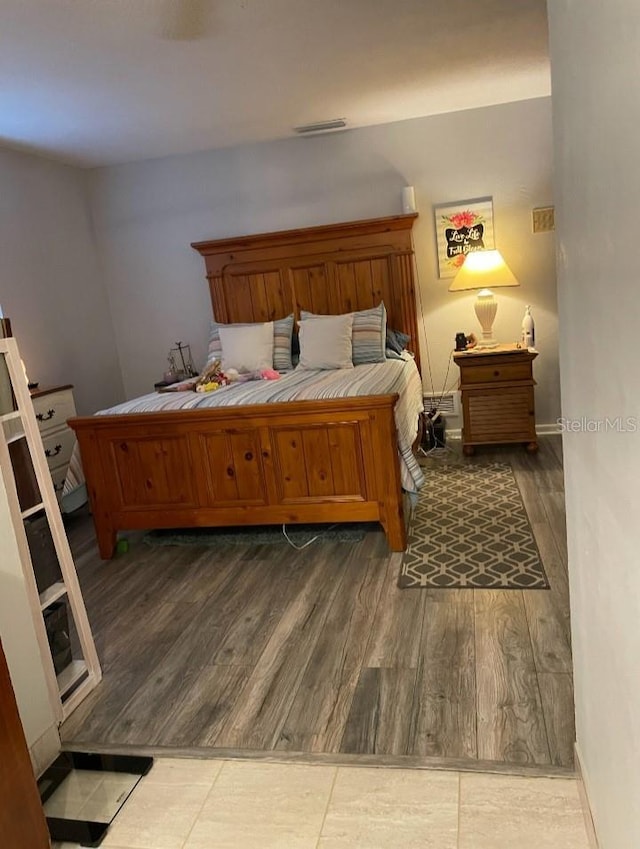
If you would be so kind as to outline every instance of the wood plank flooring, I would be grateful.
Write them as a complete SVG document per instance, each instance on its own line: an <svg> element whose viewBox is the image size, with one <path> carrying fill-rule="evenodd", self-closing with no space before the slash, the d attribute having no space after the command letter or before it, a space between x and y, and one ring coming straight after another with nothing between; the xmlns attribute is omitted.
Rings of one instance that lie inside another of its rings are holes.
<svg viewBox="0 0 640 849"><path fill-rule="evenodd" d="M551 591L399 590L396 585L402 555L389 554L383 534L374 526L360 543L322 541L298 551L284 545L197 547L150 547L132 533L130 552L106 563L99 559L89 516L70 517L68 530L104 673L103 682L61 727L62 740L73 745L170 748L269 753L288 757L295 753L337 758L370 756L404 758L413 765L426 759L463 764L508 764L534 768L573 767L574 726L561 448L559 437L546 437L534 457L517 448L485 449L467 463L498 459L512 463L551 586Z"/></svg>

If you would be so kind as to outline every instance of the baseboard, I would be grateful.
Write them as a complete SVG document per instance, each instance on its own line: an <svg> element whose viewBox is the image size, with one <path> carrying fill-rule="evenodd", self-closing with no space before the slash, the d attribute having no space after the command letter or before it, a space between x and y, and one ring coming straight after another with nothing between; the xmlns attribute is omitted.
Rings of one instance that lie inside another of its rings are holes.
<svg viewBox="0 0 640 849"><path fill-rule="evenodd" d="M57 725L52 725L29 747L29 751L34 772L38 778L53 762L61 751L61 743Z"/></svg>
<svg viewBox="0 0 640 849"><path fill-rule="evenodd" d="M577 743L574 744L575 760L575 768L581 804L582 806L588 840L590 849L599 849L599 844L596 832L589 800L587 786L584 779L584 772L581 761L579 749Z"/></svg>
<svg viewBox="0 0 640 849"><path fill-rule="evenodd" d="M536 424L536 432L538 436L561 434L561 429L559 424L556 420L556 422L544 424Z"/></svg>

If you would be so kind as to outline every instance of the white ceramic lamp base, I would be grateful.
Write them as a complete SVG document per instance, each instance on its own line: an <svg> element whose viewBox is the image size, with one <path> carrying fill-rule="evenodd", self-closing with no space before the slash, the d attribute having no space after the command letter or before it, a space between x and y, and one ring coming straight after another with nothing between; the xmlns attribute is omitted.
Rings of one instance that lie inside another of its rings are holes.
<svg viewBox="0 0 640 849"><path fill-rule="evenodd" d="M478 293L475 305L475 312L482 329L482 337L478 343L478 348L492 348L497 347L498 343L493 336L492 328L497 311L497 303L492 292L487 289L483 289Z"/></svg>

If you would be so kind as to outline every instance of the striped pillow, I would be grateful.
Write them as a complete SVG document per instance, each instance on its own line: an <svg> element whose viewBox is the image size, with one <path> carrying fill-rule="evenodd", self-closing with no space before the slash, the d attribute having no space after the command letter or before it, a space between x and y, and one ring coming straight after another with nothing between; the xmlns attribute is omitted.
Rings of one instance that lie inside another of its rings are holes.
<svg viewBox="0 0 640 849"><path fill-rule="evenodd" d="M382 362L386 359L385 353L386 345L386 330L387 318L386 311L383 301L378 307L354 312L353 316L352 337L352 360L354 365ZM322 317L303 310L301 314L301 320L317 317Z"/></svg>
<svg viewBox="0 0 640 849"><path fill-rule="evenodd" d="M293 366L291 358L291 344L294 319L294 314L290 315L284 318L273 322L274 333L273 368L280 372L292 370ZM215 359L222 360L222 348L219 331L219 327L231 326L236 327L251 326L251 323L226 325L211 320L207 362L205 367L210 365Z"/></svg>

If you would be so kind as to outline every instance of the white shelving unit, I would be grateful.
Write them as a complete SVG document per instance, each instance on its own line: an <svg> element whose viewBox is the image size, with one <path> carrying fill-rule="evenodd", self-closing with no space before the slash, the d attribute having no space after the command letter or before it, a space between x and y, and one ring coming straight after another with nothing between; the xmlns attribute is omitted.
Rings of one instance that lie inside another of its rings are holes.
<svg viewBox="0 0 640 849"><path fill-rule="evenodd" d="M35 413L24 375L16 341L12 338L0 339L0 380L6 381L0 392L5 409L0 409L0 470L7 493L11 515L16 534L35 627L52 704L59 722L63 721L100 681L102 675L73 560L64 528ZM43 589L38 587L25 521L40 514L45 518L58 561L59 577ZM57 673L44 618L53 606L63 603L74 627L68 630L74 634L69 647L77 653ZM15 472L9 446L25 439L39 494L34 503L21 508ZM8 397L14 410L6 410Z"/></svg>

